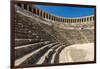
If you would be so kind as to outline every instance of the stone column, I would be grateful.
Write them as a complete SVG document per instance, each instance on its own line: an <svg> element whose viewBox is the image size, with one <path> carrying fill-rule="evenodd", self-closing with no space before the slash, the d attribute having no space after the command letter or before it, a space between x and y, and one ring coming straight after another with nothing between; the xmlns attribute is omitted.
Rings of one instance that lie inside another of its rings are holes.
<svg viewBox="0 0 100 69"><path fill-rule="evenodd" d="M35 7L33 7L33 12L35 15Z"/></svg>
<svg viewBox="0 0 100 69"><path fill-rule="evenodd" d="M49 18L51 21L51 14L49 14Z"/></svg>
<svg viewBox="0 0 100 69"><path fill-rule="evenodd" d="M60 19L60 22L62 22L61 16L59 19Z"/></svg>
<svg viewBox="0 0 100 69"><path fill-rule="evenodd" d="M75 18L74 20L76 24L77 19Z"/></svg>
<svg viewBox="0 0 100 69"><path fill-rule="evenodd" d="M82 18L80 18L80 23L82 23Z"/></svg>
<svg viewBox="0 0 100 69"><path fill-rule="evenodd" d="M48 16L46 11L45 15L47 20L47 16Z"/></svg>
<svg viewBox="0 0 100 69"><path fill-rule="evenodd" d="M75 23L75 18L73 18L73 23Z"/></svg>
<svg viewBox="0 0 100 69"><path fill-rule="evenodd" d="M64 20L64 24L65 22L65 18L63 18Z"/></svg>
<svg viewBox="0 0 100 69"><path fill-rule="evenodd" d="M77 23L77 19L75 17L75 23Z"/></svg>
<svg viewBox="0 0 100 69"><path fill-rule="evenodd" d="M54 17L54 22L55 20L55 15Z"/></svg>
<svg viewBox="0 0 100 69"><path fill-rule="evenodd" d="M81 18L81 22L83 23L83 18Z"/></svg>
<svg viewBox="0 0 100 69"><path fill-rule="evenodd" d="M83 18L81 18L81 23L83 23Z"/></svg>
<svg viewBox="0 0 100 69"><path fill-rule="evenodd" d="M52 20L52 15L50 15L50 20Z"/></svg>
<svg viewBox="0 0 100 69"><path fill-rule="evenodd" d="M69 19L67 19L68 24L69 23Z"/></svg>
<svg viewBox="0 0 100 69"><path fill-rule="evenodd" d="M37 14L37 8L35 8L36 16Z"/></svg>
<svg viewBox="0 0 100 69"><path fill-rule="evenodd" d="M79 23L81 23L81 19L79 17Z"/></svg>
<svg viewBox="0 0 100 69"><path fill-rule="evenodd" d="M72 22L75 23L75 19L73 17Z"/></svg>
<svg viewBox="0 0 100 69"><path fill-rule="evenodd" d="M63 24L64 22L64 17L63 19Z"/></svg>
<svg viewBox="0 0 100 69"><path fill-rule="evenodd" d="M84 19L84 23L86 23L86 16Z"/></svg>
<svg viewBox="0 0 100 69"><path fill-rule="evenodd" d="M71 24L73 19L71 18L70 22L71 20Z"/></svg>
<svg viewBox="0 0 100 69"><path fill-rule="evenodd" d="M40 12L40 8L38 11L38 12L39 17L41 13Z"/></svg>
<svg viewBox="0 0 100 69"><path fill-rule="evenodd" d="M85 18L86 20L86 24L87 22L87 17Z"/></svg>
<svg viewBox="0 0 100 69"><path fill-rule="evenodd" d="M94 16L92 16L92 21L94 21Z"/></svg>
<svg viewBox="0 0 100 69"><path fill-rule="evenodd" d="M75 18L73 18L73 23L75 23Z"/></svg>
<svg viewBox="0 0 100 69"><path fill-rule="evenodd" d="M65 22L66 24L67 20L65 17Z"/></svg>
<svg viewBox="0 0 100 69"><path fill-rule="evenodd" d="M39 17L39 9L37 9L37 14Z"/></svg>
<svg viewBox="0 0 100 69"><path fill-rule="evenodd" d="M71 19L69 17L69 23L71 23Z"/></svg>
<svg viewBox="0 0 100 69"><path fill-rule="evenodd" d="M75 21L73 17L72 19L72 23L76 22Z"/></svg>
<svg viewBox="0 0 100 69"><path fill-rule="evenodd" d="M76 22L78 23L79 22L78 17Z"/></svg>
<svg viewBox="0 0 100 69"><path fill-rule="evenodd" d="M70 20L70 23L72 23L72 17Z"/></svg>
<svg viewBox="0 0 100 69"><path fill-rule="evenodd" d="M80 19L78 17L78 23L80 23Z"/></svg>
<svg viewBox="0 0 100 69"><path fill-rule="evenodd" d="M72 19L72 23L74 23L75 22L73 17Z"/></svg>
<svg viewBox="0 0 100 69"><path fill-rule="evenodd" d="M67 19L67 23L69 23L68 17Z"/></svg>
<svg viewBox="0 0 100 69"><path fill-rule="evenodd" d="M27 7L28 12L29 10L29 5L27 4L26 3Z"/></svg>
<svg viewBox="0 0 100 69"><path fill-rule="evenodd" d="M61 22L61 18L59 16L59 22Z"/></svg>
<svg viewBox="0 0 100 69"><path fill-rule="evenodd" d="M48 18L48 12L47 14L47 20Z"/></svg>
<svg viewBox="0 0 100 69"><path fill-rule="evenodd" d="M32 5L32 12L33 14L33 9L34 9Z"/></svg>
<svg viewBox="0 0 100 69"><path fill-rule="evenodd" d="M54 15L54 21L56 21L56 17Z"/></svg>
<svg viewBox="0 0 100 69"><path fill-rule="evenodd" d="M21 4L21 6L24 10L24 4Z"/></svg>
<svg viewBox="0 0 100 69"><path fill-rule="evenodd" d="M79 23L79 19L77 17L77 23Z"/></svg>
<svg viewBox="0 0 100 69"><path fill-rule="evenodd" d="M72 23L74 23L74 19L72 17Z"/></svg>
<svg viewBox="0 0 100 69"><path fill-rule="evenodd" d="M89 19L88 24L90 21L90 17L87 18Z"/></svg>
<svg viewBox="0 0 100 69"><path fill-rule="evenodd" d="M48 14L48 20L49 18L49 12Z"/></svg>
<svg viewBox="0 0 100 69"><path fill-rule="evenodd" d="M72 22L75 23L75 19L73 17Z"/></svg>
<svg viewBox="0 0 100 69"><path fill-rule="evenodd" d="M41 11L41 15L44 19L44 17L43 14L44 16L42 9Z"/></svg>
<svg viewBox="0 0 100 69"><path fill-rule="evenodd" d="M71 24L71 17L69 21L70 21Z"/></svg>
<svg viewBox="0 0 100 69"><path fill-rule="evenodd" d="M55 22L57 20L55 15Z"/></svg>
<svg viewBox="0 0 100 69"><path fill-rule="evenodd" d="M55 20L55 15L54 17L54 22Z"/></svg>
<svg viewBox="0 0 100 69"><path fill-rule="evenodd" d="M63 16L62 18L62 22L64 22Z"/></svg>
<svg viewBox="0 0 100 69"><path fill-rule="evenodd" d="M65 22L65 18L63 18L64 20L64 24Z"/></svg>
<svg viewBox="0 0 100 69"><path fill-rule="evenodd" d="M76 17L74 20L76 24Z"/></svg>
<svg viewBox="0 0 100 69"><path fill-rule="evenodd" d="M77 17L77 23L79 23L79 19Z"/></svg>
<svg viewBox="0 0 100 69"><path fill-rule="evenodd" d="M70 17L69 19L69 24L70 22Z"/></svg>
<svg viewBox="0 0 100 69"><path fill-rule="evenodd" d="M65 22L63 20L63 16L61 19L62 19L62 22Z"/></svg>
<svg viewBox="0 0 100 69"><path fill-rule="evenodd" d="M53 21L53 14L51 17Z"/></svg>
<svg viewBox="0 0 100 69"><path fill-rule="evenodd" d="M52 19L52 14L50 17L51 21Z"/></svg>
<svg viewBox="0 0 100 69"><path fill-rule="evenodd" d="M83 23L85 23L85 18L83 18Z"/></svg>
<svg viewBox="0 0 100 69"><path fill-rule="evenodd" d="M67 23L69 23L69 19L67 17Z"/></svg>
<svg viewBox="0 0 100 69"><path fill-rule="evenodd" d="M61 16L61 22L63 22L63 18Z"/></svg>
<svg viewBox="0 0 100 69"><path fill-rule="evenodd" d="M85 17L84 19L84 24L85 22Z"/></svg>
<svg viewBox="0 0 100 69"><path fill-rule="evenodd" d="M66 18L64 18L64 22L66 23Z"/></svg>
<svg viewBox="0 0 100 69"><path fill-rule="evenodd" d="M64 17L63 19L63 24L64 22Z"/></svg>
<svg viewBox="0 0 100 69"><path fill-rule="evenodd" d="M59 17L57 17L57 21L60 22Z"/></svg>
<svg viewBox="0 0 100 69"><path fill-rule="evenodd" d="M52 20L54 21L54 16L52 16Z"/></svg>
<svg viewBox="0 0 100 69"><path fill-rule="evenodd" d="M44 18L46 18L46 12L44 12Z"/></svg>
<svg viewBox="0 0 100 69"><path fill-rule="evenodd" d="M80 23L82 23L82 19L80 17Z"/></svg>
<svg viewBox="0 0 100 69"><path fill-rule="evenodd" d="M42 18L42 10L40 10L40 15Z"/></svg>
<svg viewBox="0 0 100 69"><path fill-rule="evenodd" d="M87 24L89 20L87 16Z"/></svg>

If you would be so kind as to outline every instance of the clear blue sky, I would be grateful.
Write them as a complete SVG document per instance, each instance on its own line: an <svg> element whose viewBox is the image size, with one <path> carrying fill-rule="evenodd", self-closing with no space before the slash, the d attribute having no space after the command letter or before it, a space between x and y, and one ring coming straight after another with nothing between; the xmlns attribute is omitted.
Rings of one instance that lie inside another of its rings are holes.
<svg viewBox="0 0 100 69"><path fill-rule="evenodd" d="M52 14L59 16L66 17L79 17L93 15L94 13L94 8L85 8L79 7L65 6L52 6L48 5L50 6L44 5L34 5L37 7Z"/></svg>

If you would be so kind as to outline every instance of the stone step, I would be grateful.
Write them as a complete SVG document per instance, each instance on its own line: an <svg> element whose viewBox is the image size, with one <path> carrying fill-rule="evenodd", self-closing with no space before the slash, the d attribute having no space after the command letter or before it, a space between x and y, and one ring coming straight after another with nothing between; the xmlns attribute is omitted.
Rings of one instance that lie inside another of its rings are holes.
<svg viewBox="0 0 100 69"><path fill-rule="evenodd" d="M23 64L31 64L31 63L35 63L38 59L40 59L41 56L49 49L54 46L53 45L57 44L57 43L51 43L44 46L23 56L23 57L20 58L15 61L15 66L18 66L18 65L23 65ZM39 57L38 56L39 56ZM36 58L35 57L36 57ZM38 58L37 58L38 57ZM33 62L34 61L34 62Z"/></svg>
<svg viewBox="0 0 100 69"><path fill-rule="evenodd" d="M46 62L48 62L54 51L53 51L53 48L57 47L60 44L58 43L58 44L53 46L43 55L42 56L36 64L45 64ZM51 56L47 58L47 56ZM47 59L46 58L47 58Z"/></svg>
<svg viewBox="0 0 100 69"><path fill-rule="evenodd" d="M52 42L48 41L43 41L45 42L40 42L32 44L24 45L17 47L15 47L15 59L17 59L25 55L26 54L31 53L29 52L34 51Z"/></svg>
<svg viewBox="0 0 100 69"><path fill-rule="evenodd" d="M15 39L15 46L19 46L29 44L31 44L43 41L43 39Z"/></svg>
<svg viewBox="0 0 100 69"><path fill-rule="evenodd" d="M57 50L54 58L53 59L53 63L55 64L59 63L59 55L61 51L65 48L65 45L62 46Z"/></svg>
<svg viewBox="0 0 100 69"><path fill-rule="evenodd" d="M55 53L53 54L52 59L50 62L52 64L54 64L55 58L57 53L60 48L64 46L65 45L61 45L59 46L55 49Z"/></svg>
<svg viewBox="0 0 100 69"><path fill-rule="evenodd" d="M20 32L14 32L16 33L15 36L16 39L38 39L40 37L36 34L34 33L29 34L28 32L24 33ZM35 34L35 35L34 36L34 34Z"/></svg>

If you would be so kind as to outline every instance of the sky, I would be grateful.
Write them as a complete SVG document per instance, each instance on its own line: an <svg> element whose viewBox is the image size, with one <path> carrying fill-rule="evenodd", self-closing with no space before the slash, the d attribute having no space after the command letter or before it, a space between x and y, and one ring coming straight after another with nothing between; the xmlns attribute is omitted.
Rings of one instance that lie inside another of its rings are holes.
<svg viewBox="0 0 100 69"><path fill-rule="evenodd" d="M94 13L94 8L87 8L83 7L85 8L81 7L77 7L73 6L75 7L71 6L55 6L51 5L53 6L49 5L34 5L40 9L44 10L44 11L48 12L57 16L66 17L79 17L93 15Z"/></svg>

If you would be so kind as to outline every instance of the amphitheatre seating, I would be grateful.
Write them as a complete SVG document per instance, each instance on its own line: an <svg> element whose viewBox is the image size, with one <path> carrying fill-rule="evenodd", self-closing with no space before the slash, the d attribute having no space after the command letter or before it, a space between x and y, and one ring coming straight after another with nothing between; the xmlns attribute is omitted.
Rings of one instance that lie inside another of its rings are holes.
<svg viewBox="0 0 100 69"><path fill-rule="evenodd" d="M52 51L48 52L50 53L45 57L45 61L41 64L50 64L50 62L52 58L51 56L52 56L54 52Z"/></svg>
<svg viewBox="0 0 100 69"><path fill-rule="evenodd" d="M84 38L80 32L79 30L68 30L69 34L70 32L71 37L68 39L72 41L70 42L75 42L73 44L83 43L84 42ZM72 39L74 40L71 40Z"/></svg>
<svg viewBox="0 0 100 69"><path fill-rule="evenodd" d="M62 37L63 35L59 33L59 28L54 27L54 25L50 25L52 26L42 23L41 21L40 23L41 27L42 27L46 30L44 31L49 31L50 36L51 35L61 42L67 44L65 45L69 45L69 43L68 42L64 42L66 41L65 38ZM63 33L62 31L61 33ZM52 24L52 23L51 22L51 24Z"/></svg>
<svg viewBox="0 0 100 69"><path fill-rule="evenodd" d="M93 33L94 35L94 30L82 30L82 32L87 38L90 42L94 42L94 37Z"/></svg>
<svg viewBox="0 0 100 69"><path fill-rule="evenodd" d="M38 52L34 54L29 58L21 64L20 65L30 64L34 64L38 61L36 60L40 60L38 59L50 48L48 47L44 48L43 50L41 50Z"/></svg>
<svg viewBox="0 0 100 69"><path fill-rule="evenodd" d="M46 42L40 42L31 44L25 45L19 47L15 47L16 60L17 59L21 57L30 52L42 47L45 45L49 44L51 42L48 41L44 41Z"/></svg>
<svg viewBox="0 0 100 69"><path fill-rule="evenodd" d="M86 38L91 42L93 41L93 35L89 36L87 35L95 33L92 31L94 30L77 30L61 29L57 27L51 22L51 25L50 25L43 23L43 21L45 22L49 22L44 19L40 17L33 16L33 18L32 18L26 16L20 13L16 12L15 29L15 49L14 47L15 51L15 65L17 65L17 61L21 61L19 60L22 59L24 60L18 64L20 66L34 64L53 64L51 63L55 64L59 63L59 55L62 50L67 46L73 44L82 43L86 43L85 39L84 39L83 35L87 37ZM39 19L38 20L34 19L35 18ZM31 13L30 14L31 16Z"/></svg>
<svg viewBox="0 0 100 69"><path fill-rule="evenodd" d="M30 57L22 63L20 65L26 64L29 63L36 63L36 60L33 59L37 59L38 58L39 59L46 51L52 47L53 47L53 45L50 47L46 47L44 46L48 46L46 45L50 46L48 45L53 43L52 42L56 43L56 41L55 42L52 40L56 40L54 38L53 38L41 28L38 24L39 23L35 23L37 22L33 20L28 18L29 17L26 17L18 13L16 15L15 31L15 39L16 37L15 42L15 47L16 45L15 50L15 59L17 60L28 54L32 52L34 52L40 49L41 49L41 50L34 54L32 54L34 55ZM45 47L44 49L43 50L40 48L44 47ZM32 58L33 60L31 60Z"/></svg>
<svg viewBox="0 0 100 69"><path fill-rule="evenodd" d="M26 35L26 38L34 38L34 37L38 37L39 36L40 38L47 39L47 40L50 39L51 40L52 37L51 37L51 35L50 35L42 29L39 25L36 20L33 19L31 19L22 15L17 13L17 15L16 15L16 24L15 25L16 25L15 32L16 32L16 38L18 38L19 37L19 38L25 38L25 35ZM47 36L46 38L45 36ZM19 26L17 27L17 26ZM22 19L22 20L21 19ZM21 36L21 37L20 37ZM51 38L50 37L51 37ZM53 38L54 39L54 38Z"/></svg>
<svg viewBox="0 0 100 69"><path fill-rule="evenodd" d="M29 44L40 42L45 41L42 39L15 39L15 46L19 46Z"/></svg>
<svg viewBox="0 0 100 69"><path fill-rule="evenodd" d="M64 50L65 46L63 46L59 48L56 54L54 59L54 63L59 63L59 55L63 48Z"/></svg>
<svg viewBox="0 0 100 69"><path fill-rule="evenodd" d="M26 58L28 59L24 61L21 65L22 65L25 64L23 65L28 64L37 64L35 63L39 61L38 60L42 57L42 55L46 53L49 49L58 44L59 43L52 43L51 45L47 45L42 49L41 49L37 52L28 58Z"/></svg>
<svg viewBox="0 0 100 69"><path fill-rule="evenodd" d="M52 57L54 56L55 57L55 55L58 51L61 46L64 46L61 44L59 44L54 47L52 49L48 54L49 55L45 56L45 59L42 64L52 64L52 59L53 61L56 60ZM53 63L54 63L55 62L53 62Z"/></svg>

